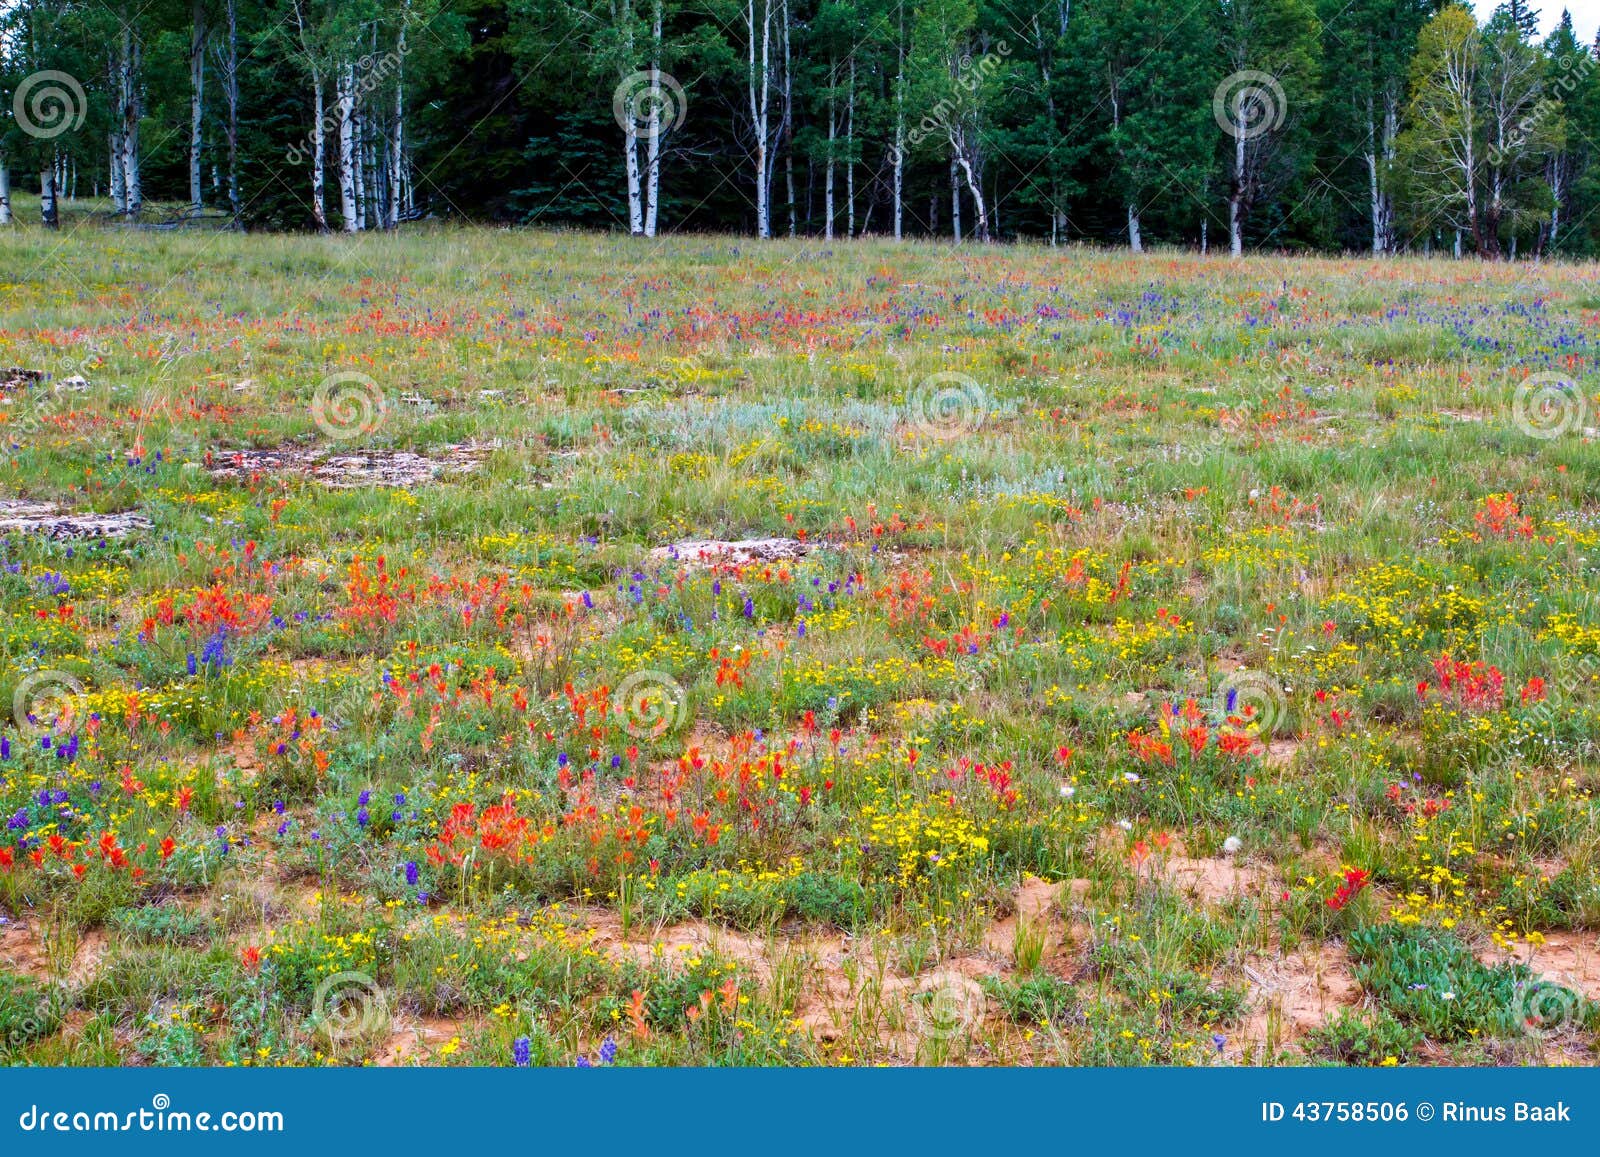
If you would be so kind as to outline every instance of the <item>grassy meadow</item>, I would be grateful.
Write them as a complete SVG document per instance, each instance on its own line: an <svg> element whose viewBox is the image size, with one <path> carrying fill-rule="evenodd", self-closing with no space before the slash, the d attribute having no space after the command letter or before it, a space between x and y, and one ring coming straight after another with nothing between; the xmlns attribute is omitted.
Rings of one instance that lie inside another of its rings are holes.
<svg viewBox="0 0 1600 1157"><path fill-rule="evenodd" d="M56 236L25 223L0 235L0 1047L0 1063L98 1065L1594 1064L1600 1025L1600 452L1600 269L1590 266L1314 259L685 236L648 242L581 234L431 228L351 239L120 231L70 209Z"/></svg>

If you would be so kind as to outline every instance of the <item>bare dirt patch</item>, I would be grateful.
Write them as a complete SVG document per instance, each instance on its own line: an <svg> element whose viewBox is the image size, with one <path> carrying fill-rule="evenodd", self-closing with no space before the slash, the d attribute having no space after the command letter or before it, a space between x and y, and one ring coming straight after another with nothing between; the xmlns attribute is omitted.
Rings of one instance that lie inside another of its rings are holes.
<svg viewBox="0 0 1600 1157"><path fill-rule="evenodd" d="M50 973L49 961L43 945L39 942L28 925L11 921L0 926L0 965L14 973L35 978L47 978Z"/></svg>
<svg viewBox="0 0 1600 1157"><path fill-rule="evenodd" d="M1479 953L1480 959L1490 965L1510 960L1527 965L1544 980L1575 991L1592 1000L1600 1000L1600 939L1594 932L1550 932L1544 934L1544 943L1536 946L1523 940L1508 948L1492 945Z"/></svg>
<svg viewBox="0 0 1600 1157"><path fill-rule="evenodd" d="M1342 944L1328 943L1279 956L1254 956L1239 969L1249 985L1250 1013L1233 1044L1260 1049L1253 1058L1259 1061L1325 1023L1339 1008L1355 1006L1361 998L1362 990L1355 978L1348 953Z"/></svg>
<svg viewBox="0 0 1600 1157"><path fill-rule="evenodd" d="M1193 858L1180 854L1159 857L1155 862L1156 868L1170 883L1186 895L1209 904L1217 904L1233 898L1247 898L1261 896L1271 884L1270 875L1264 868L1246 863L1238 856L1222 856L1206 858Z"/></svg>
<svg viewBox="0 0 1600 1157"><path fill-rule="evenodd" d="M579 912L579 920L593 933L593 946L614 959L631 960L645 967L660 963L680 962L686 957L709 953L728 960L745 969L764 982L771 977L767 943L734 930L700 921L688 921L671 925L635 924L625 934L618 914L596 909Z"/></svg>
<svg viewBox="0 0 1600 1157"><path fill-rule="evenodd" d="M375 1055L375 1064L379 1067L396 1067L437 1061L441 1049L452 1041L460 1039L464 1034L464 1023L450 1018L421 1017L416 1019L397 1018L392 1026L388 1039Z"/></svg>

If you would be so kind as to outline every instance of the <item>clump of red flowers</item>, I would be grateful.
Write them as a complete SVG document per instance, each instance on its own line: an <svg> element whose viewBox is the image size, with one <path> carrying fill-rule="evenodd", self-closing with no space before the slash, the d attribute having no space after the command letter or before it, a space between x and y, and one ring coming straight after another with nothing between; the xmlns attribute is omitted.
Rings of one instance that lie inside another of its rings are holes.
<svg viewBox="0 0 1600 1157"><path fill-rule="evenodd" d="M1491 710L1499 707L1504 700L1504 677L1498 668L1480 661L1468 662L1456 659L1447 652L1433 661L1433 667L1440 681L1440 692L1443 697L1469 709L1478 710ZM1418 696L1425 699L1431 689L1427 680L1417 683Z"/></svg>
<svg viewBox="0 0 1600 1157"><path fill-rule="evenodd" d="M1371 874L1367 869L1352 868L1345 871L1343 883L1339 885L1334 894L1325 901L1330 910L1339 911L1343 909L1371 883Z"/></svg>

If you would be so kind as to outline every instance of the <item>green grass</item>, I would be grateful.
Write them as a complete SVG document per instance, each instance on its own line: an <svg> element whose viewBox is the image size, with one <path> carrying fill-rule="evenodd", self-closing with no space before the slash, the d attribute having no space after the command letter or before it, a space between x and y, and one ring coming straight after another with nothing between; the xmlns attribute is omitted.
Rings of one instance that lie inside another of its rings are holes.
<svg viewBox="0 0 1600 1157"><path fill-rule="evenodd" d="M24 206L1 242L0 364L48 374L0 406L0 499L143 518L125 537L68 541L19 530L0 535L0 701L34 709L2 725L0 906L15 995L0 1013L5 1060L25 1063L508 1063L524 1037L532 1063L719 1064L1541 1063L1593 1059L1600 879L1596 877L1600 515L1592 266L1128 256L1085 249L616 238L430 227L354 239L121 230L79 205L48 235ZM775 538L788 544L760 559L672 557L675 542ZM337 461L350 454L420 473L385 486Z"/></svg>

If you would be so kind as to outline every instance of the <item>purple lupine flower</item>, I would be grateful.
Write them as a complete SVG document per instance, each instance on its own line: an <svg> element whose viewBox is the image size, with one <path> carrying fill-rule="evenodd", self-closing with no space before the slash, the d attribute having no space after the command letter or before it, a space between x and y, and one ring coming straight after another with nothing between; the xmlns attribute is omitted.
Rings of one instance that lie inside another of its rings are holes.
<svg viewBox="0 0 1600 1157"><path fill-rule="evenodd" d="M517 1067L528 1067L531 1059L531 1045L528 1037L520 1037L513 1041L512 1053L513 1065Z"/></svg>
<svg viewBox="0 0 1600 1157"><path fill-rule="evenodd" d="M618 1047L614 1037L607 1036L601 1045L598 1054L600 1062L605 1065L609 1065L614 1062Z"/></svg>
<svg viewBox="0 0 1600 1157"><path fill-rule="evenodd" d="M407 885L413 887L417 885L419 878L419 866L415 861L410 861L405 864L405 877Z"/></svg>

